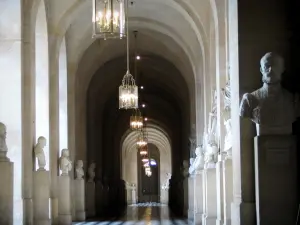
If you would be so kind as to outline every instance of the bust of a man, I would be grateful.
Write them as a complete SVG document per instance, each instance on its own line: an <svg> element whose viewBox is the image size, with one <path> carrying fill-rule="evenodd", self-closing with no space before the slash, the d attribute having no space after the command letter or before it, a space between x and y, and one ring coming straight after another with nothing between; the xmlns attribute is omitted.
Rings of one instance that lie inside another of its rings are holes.
<svg viewBox="0 0 300 225"><path fill-rule="evenodd" d="M199 170L203 169L204 163L204 159L203 150L201 146L198 146L195 151L196 157L194 160L191 160L191 165L189 169L189 173L192 174L198 170Z"/></svg>
<svg viewBox="0 0 300 225"><path fill-rule="evenodd" d="M88 182L93 182L95 177L95 172L96 164L95 163L91 163L88 169L88 172L89 178Z"/></svg>
<svg viewBox="0 0 300 225"><path fill-rule="evenodd" d="M60 168L62 172L61 176L68 176L69 171L71 171L72 167L72 163L70 159L69 158L69 150L67 149L63 149L61 152L61 156L59 160Z"/></svg>
<svg viewBox="0 0 300 225"><path fill-rule="evenodd" d="M46 138L42 136L40 138L39 136L37 143L34 148L35 157L37 158L38 162L39 169L37 170L45 170L46 162L44 151L43 149L46 145Z"/></svg>
<svg viewBox="0 0 300 225"><path fill-rule="evenodd" d="M82 180L84 175L83 165L83 161L82 160L78 160L76 164L76 179L78 180Z"/></svg>
<svg viewBox="0 0 300 225"><path fill-rule="evenodd" d="M257 135L290 134L292 133L292 124L296 118L296 103L293 95L281 86L281 77L284 70L284 61L282 57L275 53L269 52L262 57L260 63L260 69L262 76L263 86L257 90L251 93L247 93L243 96L240 107L240 117L249 118L256 124Z"/></svg>
<svg viewBox="0 0 300 225"><path fill-rule="evenodd" d="M6 155L8 150L6 143L6 137L7 131L6 133L6 128L5 124L4 124L0 122L0 161L7 161L8 159Z"/></svg>

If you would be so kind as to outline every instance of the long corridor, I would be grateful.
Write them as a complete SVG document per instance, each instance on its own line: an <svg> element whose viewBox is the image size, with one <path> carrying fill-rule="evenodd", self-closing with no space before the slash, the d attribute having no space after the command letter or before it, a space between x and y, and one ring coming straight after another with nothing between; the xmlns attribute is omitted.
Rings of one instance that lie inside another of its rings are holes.
<svg viewBox="0 0 300 225"><path fill-rule="evenodd" d="M145 225L187 225L188 223L187 219L182 219L173 217L167 205L141 203L141 204L132 205L128 206L126 212L122 218L118 218L108 221L92 221L72 223L75 225Z"/></svg>

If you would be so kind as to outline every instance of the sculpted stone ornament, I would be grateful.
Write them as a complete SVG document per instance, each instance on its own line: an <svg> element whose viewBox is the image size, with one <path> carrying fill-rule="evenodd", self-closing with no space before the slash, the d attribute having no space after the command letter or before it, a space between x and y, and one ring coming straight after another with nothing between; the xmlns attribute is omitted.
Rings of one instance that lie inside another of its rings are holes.
<svg viewBox="0 0 300 225"><path fill-rule="evenodd" d="M95 175L95 171L96 165L95 163L91 163L88 169L88 172L89 178L88 182L94 182Z"/></svg>
<svg viewBox="0 0 300 225"><path fill-rule="evenodd" d="M224 89L222 89L222 91L224 98L224 109L223 111L224 123L226 131L224 142L224 150L227 154L227 156L231 156L232 145L231 118L231 97L230 84L230 80L228 80Z"/></svg>
<svg viewBox="0 0 300 225"><path fill-rule="evenodd" d="M218 148L218 147L217 143L215 139L215 135L211 134L206 134L204 137L205 148L205 152L204 163L205 161L204 168L206 169L211 168L215 168L215 164L217 160Z"/></svg>
<svg viewBox="0 0 300 225"><path fill-rule="evenodd" d="M170 180L172 175L170 174L172 173L166 173L166 180L164 185L162 185L162 190L165 190L169 189L169 180Z"/></svg>
<svg viewBox="0 0 300 225"><path fill-rule="evenodd" d="M39 172L41 170L45 170L46 162L44 151L45 150L43 150L46 145L46 138L42 136L41 135L38 139L37 143L34 148L34 153L36 158L37 158L38 162L39 170L38 168Z"/></svg>
<svg viewBox="0 0 300 225"><path fill-rule="evenodd" d="M60 169L62 172L61 176L68 176L68 173L71 171L72 167L72 163L70 159L69 158L69 150L67 149L63 149L61 152L61 156L59 160Z"/></svg>
<svg viewBox="0 0 300 225"><path fill-rule="evenodd" d="M275 53L269 52L262 57L260 63L260 71L262 75L263 86L254 92L244 94L240 106L240 117L249 118L256 124L257 135L287 135L292 134L292 124L296 119L296 98L281 86L282 73L284 72L284 62L283 58Z"/></svg>
<svg viewBox="0 0 300 225"><path fill-rule="evenodd" d="M78 180L82 180L84 176L83 163L83 161L82 160L78 160L76 164L76 179Z"/></svg>
<svg viewBox="0 0 300 225"><path fill-rule="evenodd" d="M190 163L191 165L189 169L189 174L194 174L198 171L203 169L204 167L204 156L202 146L198 146L195 151L196 157L195 159L190 158Z"/></svg>
<svg viewBox="0 0 300 225"><path fill-rule="evenodd" d="M0 161L9 161L8 157L6 156L7 154L8 149L6 143L6 137L7 131L6 133L6 128L5 124L4 124L0 122Z"/></svg>

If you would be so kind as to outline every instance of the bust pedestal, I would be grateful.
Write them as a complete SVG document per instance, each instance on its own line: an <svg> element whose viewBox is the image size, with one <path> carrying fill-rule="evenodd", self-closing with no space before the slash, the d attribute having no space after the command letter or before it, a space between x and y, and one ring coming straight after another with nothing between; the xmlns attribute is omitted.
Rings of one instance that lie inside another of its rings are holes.
<svg viewBox="0 0 300 225"><path fill-rule="evenodd" d="M95 216L95 185L94 181L88 181L86 184L86 213L87 217L91 217Z"/></svg>
<svg viewBox="0 0 300 225"><path fill-rule="evenodd" d="M13 184L14 172L13 174L14 168L14 163L10 162L8 158L0 158L0 175L1 179L0 194L0 224L11 225L13 224Z"/></svg>
<svg viewBox="0 0 300 225"><path fill-rule="evenodd" d="M190 174L190 176L188 178L188 201L189 199L188 218L189 220L193 221L194 217L194 203L195 199L193 198L195 198L194 193L194 182L195 176L194 174Z"/></svg>
<svg viewBox="0 0 300 225"><path fill-rule="evenodd" d="M223 166L222 155L218 155L218 160L216 164L216 185L217 205L217 214L216 225L223 225L224 217L224 194L223 185L224 181Z"/></svg>
<svg viewBox="0 0 300 225"><path fill-rule="evenodd" d="M50 181L49 172L43 169L39 169L33 173L33 207L34 213L33 217L35 225L50 225L49 210L50 188Z"/></svg>
<svg viewBox="0 0 300 225"><path fill-rule="evenodd" d="M217 184L216 179L217 181L216 172L216 168L212 168L206 169L204 170L205 182L205 191L206 195L205 204L205 223L203 224L210 225L215 225L217 220Z"/></svg>
<svg viewBox="0 0 300 225"><path fill-rule="evenodd" d="M195 171L194 178L194 224L196 225L200 224L204 224L204 206L206 194L205 193L205 189L204 170L197 170L199 171Z"/></svg>
<svg viewBox="0 0 300 225"><path fill-rule="evenodd" d="M223 206L224 212L224 225L230 225L231 223L231 204L233 201L233 184L232 165L232 159L228 157L225 159L224 159L222 163L223 163L222 170L223 168L223 191L224 191L223 195L223 199L224 207Z"/></svg>
<svg viewBox="0 0 300 225"><path fill-rule="evenodd" d="M136 204L137 203L136 198L136 187L135 187L131 189L131 196L132 204Z"/></svg>
<svg viewBox="0 0 300 225"><path fill-rule="evenodd" d="M163 188L165 189L161 189L160 203L161 202L163 204L168 204L169 202L169 188Z"/></svg>
<svg viewBox="0 0 300 225"><path fill-rule="evenodd" d="M257 225L283 225L281 224L290 225L295 224L298 206L297 179L297 163L296 140L294 136L290 135L267 135L265 136L258 136L254 138L255 154L255 181L256 205Z"/></svg>
<svg viewBox="0 0 300 225"><path fill-rule="evenodd" d="M85 184L84 179L76 179L75 181L74 179L75 197L75 217L77 221L85 221L86 217L85 208Z"/></svg>
<svg viewBox="0 0 300 225"><path fill-rule="evenodd" d="M58 177L58 224L61 225L70 225L72 224L71 205L71 201L70 196L71 198L70 189L70 177L67 175L62 175Z"/></svg>

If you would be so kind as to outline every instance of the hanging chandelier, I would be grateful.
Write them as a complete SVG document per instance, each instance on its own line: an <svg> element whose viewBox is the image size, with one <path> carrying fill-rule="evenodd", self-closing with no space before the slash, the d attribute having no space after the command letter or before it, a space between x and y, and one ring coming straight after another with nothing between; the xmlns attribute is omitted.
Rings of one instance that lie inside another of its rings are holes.
<svg viewBox="0 0 300 225"><path fill-rule="evenodd" d="M146 167L145 169L145 173L149 178L152 174L152 172L150 167Z"/></svg>
<svg viewBox="0 0 300 225"><path fill-rule="evenodd" d="M146 146L148 142L146 133L144 129L140 130L142 131L139 131L137 139L137 147L142 147Z"/></svg>
<svg viewBox="0 0 300 225"><path fill-rule="evenodd" d="M130 126L132 130L138 130L142 128L143 126L143 118L139 109L138 109L136 110L135 110L133 114L130 118Z"/></svg>
<svg viewBox="0 0 300 225"><path fill-rule="evenodd" d="M127 71L123 78L122 83L119 87L119 108L122 109L134 109L138 108L138 88L135 83L135 81L133 77L130 73L129 64L129 31L128 26L129 28L128 21L128 12L127 15L127 24L126 28L127 32Z"/></svg>
<svg viewBox="0 0 300 225"><path fill-rule="evenodd" d="M146 144L145 146L141 147L138 148L139 152L141 156L146 156L148 153L148 149Z"/></svg>
<svg viewBox="0 0 300 225"><path fill-rule="evenodd" d="M125 15L129 11L125 12L125 0L93 0L93 38L110 39L121 38L126 37L125 30L126 21L125 20Z"/></svg>

